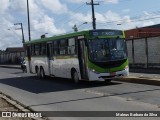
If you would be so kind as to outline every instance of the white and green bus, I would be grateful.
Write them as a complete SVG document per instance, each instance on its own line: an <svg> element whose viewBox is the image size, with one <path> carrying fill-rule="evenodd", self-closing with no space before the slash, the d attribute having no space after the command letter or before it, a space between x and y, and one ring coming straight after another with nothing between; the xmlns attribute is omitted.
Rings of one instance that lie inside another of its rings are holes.
<svg viewBox="0 0 160 120"><path fill-rule="evenodd" d="M120 30L100 29L90 30L61 35L45 38L29 41L24 44L26 52L26 57L27 71L32 73L36 73L38 77L43 78L47 75L48 76L58 77L65 78L70 78L77 82L80 80L85 80L92 81L96 80L109 81L117 77L126 76L129 74L128 60L127 55L127 51L124 32Z"/></svg>

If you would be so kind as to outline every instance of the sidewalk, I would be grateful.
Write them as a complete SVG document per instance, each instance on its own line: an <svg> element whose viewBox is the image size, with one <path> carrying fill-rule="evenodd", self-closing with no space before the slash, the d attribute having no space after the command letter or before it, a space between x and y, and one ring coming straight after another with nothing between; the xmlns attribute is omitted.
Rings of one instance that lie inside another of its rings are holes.
<svg viewBox="0 0 160 120"><path fill-rule="evenodd" d="M22 116L20 114L22 113L22 114L25 113L32 113L37 112L29 109L28 109L23 105L17 101L14 100L10 97L0 92L0 112L1 110L0 120L47 120L47 118L43 117L42 118L26 117L20 117ZM20 116L18 117L19 116L15 116L18 115L18 112ZM13 114L12 114L12 112L15 113L17 114ZM7 113L7 114L5 113L6 111ZM3 111L3 115L2 113Z"/></svg>
<svg viewBox="0 0 160 120"><path fill-rule="evenodd" d="M136 76L135 73L130 73L130 75L126 77L122 78L118 78L114 80L117 81L126 82L135 83L142 84L153 85L160 86L160 77L158 74L158 76L155 74L150 74L150 76L147 74L146 74L142 73L144 74L136 73ZM138 74L140 75L137 75Z"/></svg>
<svg viewBox="0 0 160 120"><path fill-rule="evenodd" d="M0 67L7 68L9 68L20 69L20 65L11 65L7 64L3 65L0 64Z"/></svg>
<svg viewBox="0 0 160 120"><path fill-rule="evenodd" d="M160 74L159 72L160 70L152 69L154 70L150 69L149 70L143 69L132 69L129 71L133 71L129 73L129 76L123 78L119 78L115 80L118 81L127 82L134 83L142 84L153 85L160 86Z"/></svg>

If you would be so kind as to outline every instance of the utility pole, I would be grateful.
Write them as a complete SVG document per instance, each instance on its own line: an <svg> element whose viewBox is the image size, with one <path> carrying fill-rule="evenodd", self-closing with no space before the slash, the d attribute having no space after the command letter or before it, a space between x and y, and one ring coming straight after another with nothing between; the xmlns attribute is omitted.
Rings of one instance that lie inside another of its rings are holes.
<svg viewBox="0 0 160 120"><path fill-rule="evenodd" d="M22 33L22 43L24 44L25 41L24 36L23 27L22 23L16 23L13 25L20 25L22 27L20 28L16 28L16 30L17 30L21 29Z"/></svg>
<svg viewBox="0 0 160 120"><path fill-rule="evenodd" d="M93 23L93 29L96 29L96 20L94 10L94 5L99 5L99 3L94 3L93 0L91 0L91 2L90 3L86 3L87 5L91 5L92 7L92 21L93 19L92 25Z"/></svg>
<svg viewBox="0 0 160 120"><path fill-rule="evenodd" d="M29 41L31 41L30 26L30 20L29 9L29 5L28 0L27 1L27 9L28 21L28 31L29 37Z"/></svg>

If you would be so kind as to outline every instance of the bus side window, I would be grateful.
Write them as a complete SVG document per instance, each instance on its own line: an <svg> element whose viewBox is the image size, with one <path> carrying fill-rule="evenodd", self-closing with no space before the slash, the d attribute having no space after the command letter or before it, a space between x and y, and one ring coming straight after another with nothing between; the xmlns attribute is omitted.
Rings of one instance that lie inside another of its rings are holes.
<svg viewBox="0 0 160 120"><path fill-rule="evenodd" d="M27 45L25 47L25 56L28 56L28 52Z"/></svg>
<svg viewBox="0 0 160 120"><path fill-rule="evenodd" d="M53 55L55 55L55 51L54 40L53 42L52 45L53 43L52 47Z"/></svg>
<svg viewBox="0 0 160 120"><path fill-rule="evenodd" d="M34 56L35 54L35 45L33 43L31 46L31 55Z"/></svg>
<svg viewBox="0 0 160 120"><path fill-rule="evenodd" d="M40 44L35 44L35 55L38 56L40 55Z"/></svg>
<svg viewBox="0 0 160 120"><path fill-rule="evenodd" d="M31 57L31 46L26 46L26 55L28 58L29 61Z"/></svg>
<svg viewBox="0 0 160 120"><path fill-rule="evenodd" d="M60 55L66 55L68 52L66 48L67 48L68 44L68 40L66 39L62 39L64 40L60 40Z"/></svg>
<svg viewBox="0 0 160 120"><path fill-rule="evenodd" d="M68 52L68 39L66 39L65 42L65 53L67 56Z"/></svg>
<svg viewBox="0 0 160 120"><path fill-rule="evenodd" d="M54 41L53 44L53 55L56 55L54 56L58 55L58 48L59 50L58 46L58 42L56 41Z"/></svg>
<svg viewBox="0 0 160 120"><path fill-rule="evenodd" d="M75 38L71 38L69 39L68 40L68 54L72 55L76 54L75 47Z"/></svg>
<svg viewBox="0 0 160 120"><path fill-rule="evenodd" d="M24 48L25 52L24 50L24 55L27 56L27 45L25 45Z"/></svg>
<svg viewBox="0 0 160 120"><path fill-rule="evenodd" d="M41 46L41 55L46 55L46 43L42 43Z"/></svg>

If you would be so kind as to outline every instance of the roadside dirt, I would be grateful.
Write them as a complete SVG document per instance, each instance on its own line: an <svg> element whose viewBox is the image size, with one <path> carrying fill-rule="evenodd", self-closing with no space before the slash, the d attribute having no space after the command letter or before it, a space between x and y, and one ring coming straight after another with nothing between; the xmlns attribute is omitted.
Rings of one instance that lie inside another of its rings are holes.
<svg viewBox="0 0 160 120"><path fill-rule="evenodd" d="M21 112L21 110L20 110L14 106L10 103L6 101L3 97L0 97L0 114L3 114L1 113L4 112L8 112L9 111L10 112L12 111L17 112L15 111L19 112L17 111ZM0 117L0 120L35 120L31 118L17 118L19 117L12 118L4 118ZM2 115L0 115L1 117Z"/></svg>

